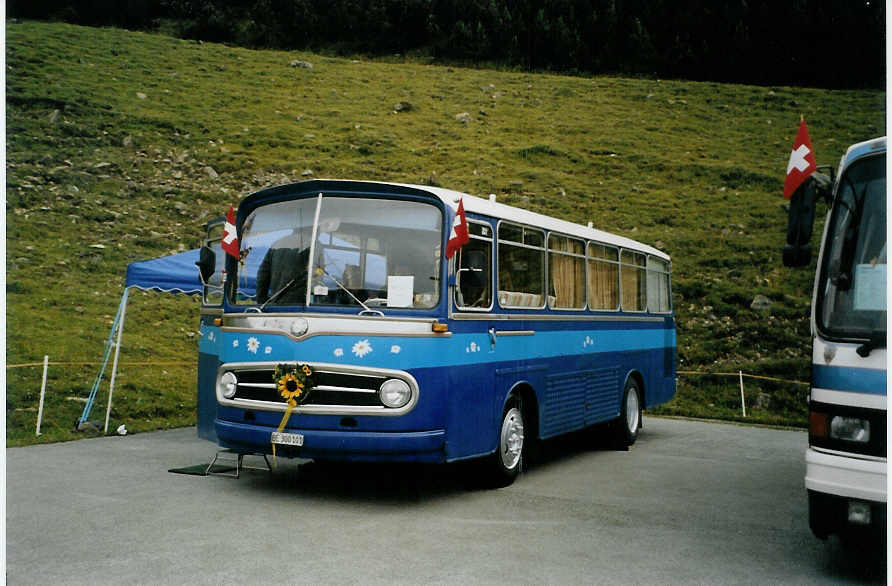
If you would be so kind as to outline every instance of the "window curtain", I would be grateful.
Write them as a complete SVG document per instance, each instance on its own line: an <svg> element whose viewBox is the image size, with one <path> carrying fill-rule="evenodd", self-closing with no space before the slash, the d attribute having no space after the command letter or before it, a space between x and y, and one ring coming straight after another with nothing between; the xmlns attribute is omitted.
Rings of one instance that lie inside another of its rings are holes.
<svg viewBox="0 0 892 586"><path fill-rule="evenodd" d="M602 261L590 260L588 277L589 293L589 306L593 309L607 309L614 310L619 306L618 265Z"/></svg>
<svg viewBox="0 0 892 586"><path fill-rule="evenodd" d="M552 307L581 309L585 307L585 263L583 258L552 252L550 256L552 286L555 299ZM582 254L581 245L574 246L575 242L562 238L554 238L551 245L552 250L571 253Z"/></svg>

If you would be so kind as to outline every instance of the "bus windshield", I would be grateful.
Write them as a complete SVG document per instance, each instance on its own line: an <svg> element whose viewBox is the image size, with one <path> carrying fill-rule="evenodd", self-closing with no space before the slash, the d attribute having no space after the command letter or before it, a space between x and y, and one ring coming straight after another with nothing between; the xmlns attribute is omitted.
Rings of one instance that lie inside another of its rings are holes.
<svg viewBox="0 0 892 586"><path fill-rule="evenodd" d="M831 339L854 340L873 339L886 334L886 177L884 156L875 156L853 163L841 177L837 195L827 232L816 311L817 324L822 333Z"/></svg>
<svg viewBox="0 0 892 586"><path fill-rule="evenodd" d="M248 251L247 267L256 266L256 289L252 288L246 276L238 280L236 303L255 304L263 308L270 306L355 306L359 308L432 308L438 304L442 225L442 213L432 204L397 200L325 196L274 203L255 209L246 220L242 231L241 248Z"/></svg>

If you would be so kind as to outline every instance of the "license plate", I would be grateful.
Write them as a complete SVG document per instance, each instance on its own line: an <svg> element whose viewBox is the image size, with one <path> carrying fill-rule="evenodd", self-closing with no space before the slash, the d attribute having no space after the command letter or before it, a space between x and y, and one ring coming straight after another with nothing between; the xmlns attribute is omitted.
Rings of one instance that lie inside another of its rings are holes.
<svg viewBox="0 0 892 586"><path fill-rule="evenodd" d="M278 432L273 432L271 438L271 443L281 445L302 446L304 442L304 437L302 434Z"/></svg>

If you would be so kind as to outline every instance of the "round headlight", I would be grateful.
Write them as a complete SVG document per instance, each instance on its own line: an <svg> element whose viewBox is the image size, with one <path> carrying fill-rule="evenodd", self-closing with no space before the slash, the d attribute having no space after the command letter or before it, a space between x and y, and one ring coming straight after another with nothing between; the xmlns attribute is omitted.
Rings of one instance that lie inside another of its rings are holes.
<svg viewBox="0 0 892 586"><path fill-rule="evenodd" d="M379 390L379 396L382 403L389 408L399 408L405 406L409 401L411 397L411 390L409 386L405 381L398 379L387 379L381 386Z"/></svg>
<svg viewBox="0 0 892 586"><path fill-rule="evenodd" d="M219 384L222 396L227 399L231 399L236 395L237 389L237 377L231 372L227 371L221 376Z"/></svg>

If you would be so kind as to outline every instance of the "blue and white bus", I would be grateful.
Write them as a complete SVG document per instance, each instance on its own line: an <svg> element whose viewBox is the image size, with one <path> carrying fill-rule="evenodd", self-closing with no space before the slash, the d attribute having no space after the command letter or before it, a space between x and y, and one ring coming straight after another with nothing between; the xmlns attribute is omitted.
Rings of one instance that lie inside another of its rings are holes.
<svg viewBox="0 0 892 586"><path fill-rule="evenodd" d="M805 484L809 501L809 522L814 535L823 539L837 533L845 539L874 530L885 539L886 515L886 389L887 385L886 322L886 138L880 138L851 146L841 159L835 180L817 173L793 196L784 262L787 266L804 266L810 264L810 236L815 202L823 196L830 205L825 224L813 293L811 323L813 338L812 377L809 401L809 444L806 454Z"/></svg>
<svg viewBox="0 0 892 586"><path fill-rule="evenodd" d="M315 180L265 189L243 199L235 216L241 256L204 254L202 272L206 283L199 354L199 435L239 454L275 454L323 460L440 462L482 458L495 485L513 482L531 442L610 421L615 438L627 446L637 439L643 409L668 401L675 393L676 336L671 302L670 259L665 253L632 240L480 198L436 187L366 182ZM468 240L450 260L444 255L460 202L465 212ZM219 224L209 243L220 242Z"/></svg>

